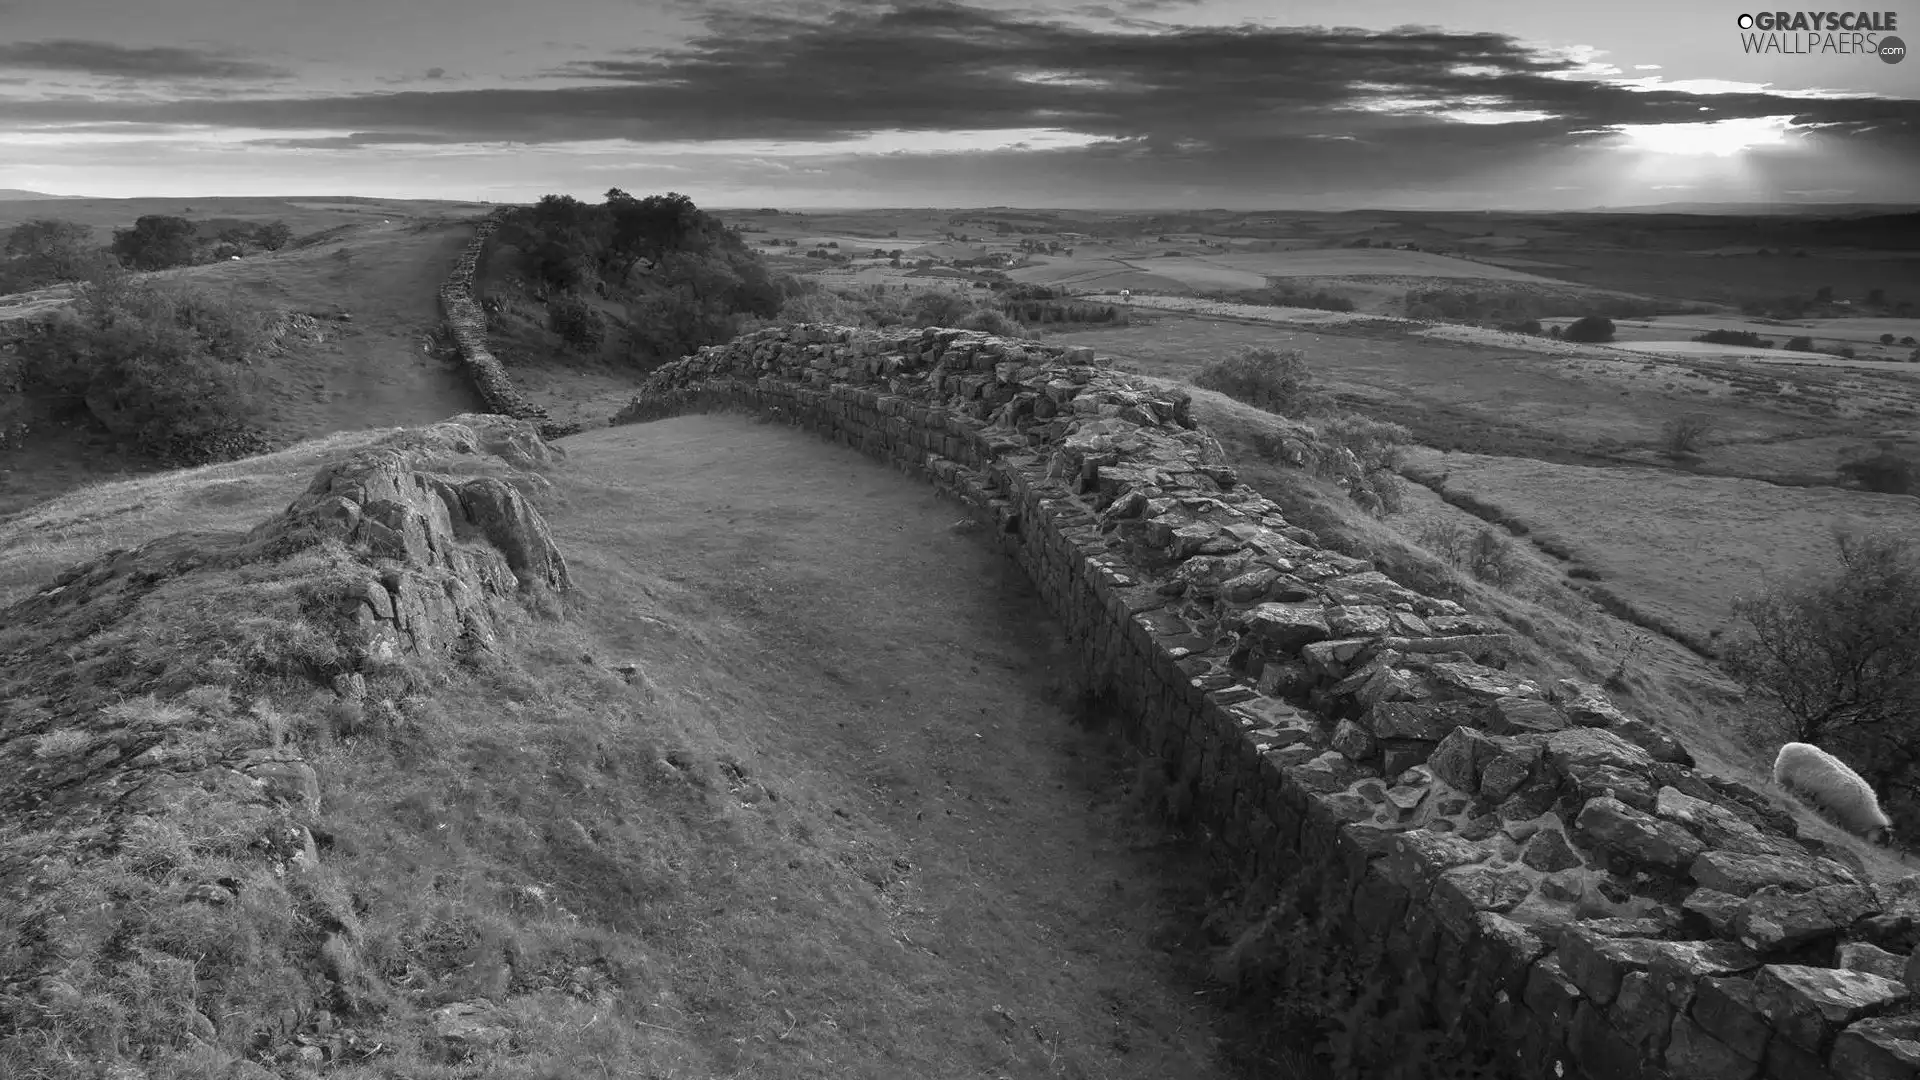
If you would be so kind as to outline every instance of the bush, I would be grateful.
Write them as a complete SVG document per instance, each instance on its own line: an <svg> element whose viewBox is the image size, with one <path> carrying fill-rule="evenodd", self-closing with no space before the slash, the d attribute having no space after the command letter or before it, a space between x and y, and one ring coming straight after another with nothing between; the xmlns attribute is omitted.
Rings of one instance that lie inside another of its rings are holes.
<svg viewBox="0 0 1920 1080"><path fill-rule="evenodd" d="M22 365L23 388L55 405L79 406L136 450L171 464L200 464L259 452L270 447L263 425L266 409L263 382L247 365L271 341L271 313L192 289L130 282L123 276L107 275L81 286L79 302L55 322L49 334L28 342Z"/></svg>
<svg viewBox="0 0 1920 1080"><path fill-rule="evenodd" d="M1583 343L1604 343L1613 341L1615 336L1615 326L1612 320L1604 316L1586 316L1568 325L1562 335L1564 340Z"/></svg>
<svg viewBox="0 0 1920 1080"><path fill-rule="evenodd" d="M548 316L549 328L560 335L568 346L582 352L596 351L604 340L606 321L602 312L590 302L578 295L567 293L548 300Z"/></svg>
<svg viewBox="0 0 1920 1080"><path fill-rule="evenodd" d="M1836 469L1844 479L1864 490L1888 494L1908 494L1920 489L1916 482L1917 470L1914 463L1896 452L1891 445L1882 445L1874 452L1843 461Z"/></svg>
<svg viewBox="0 0 1920 1080"><path fill-rule="evenodd" d="M267 251L277 251L286 246L292 239L292 229L282 221L276 221L260 225L254 230L253 237L254 241Z"/></svg>
<svg viewBox="0 0 1920 1080"><path fill-rule="evenodd" d="M1248 347L1231 357L1213 362L1201 368L1191 380L1195 385L1216 391L1255 407L1284 416L1301 417L1316 411L1323 406L1322 394L1312 386L1312 373L1302 354L1296 350L1280 351Z"/></svg>
<svg viewBox="0 0 1920 1080"><path fill-rule="evenodd" d="M1412 435L1404 426L1349 412L1337 412L1318 420L1314 426L1323 442L1331 444L1331 449L1316 461L1316 474L1340 484L1353 501L1380 517L1398 513L1404 508L1405 482L1398 473L1405 447Z"/></svg>
<svg viewBox="0 0 1920 1080"><path fill-rule="evenodd" d="M1802 335L1790 338L1786 344L1785 349L1792 351L1811 352L1815 351L1811 337Z"/></svg>
<svg viewBox="0 0 1920 1080"><path fill-rule="evenodd" d="M1698 342L1760 348L1773 348L1774 340L1761 338L1757 333L1750 331L1740 331L1724 329L1713 329L1696 336L1691 340Z"/></svg>
<svg viewBox="0 0 1920 1080"><path fill-rule="evenodd" d="M959 321L958 327L962 329L974 330L1005 337L1023 337L1026 332L1025 328L1002 312L988 308L977 308Z"/></svg>
<svg viewBox="0 0 1920 1080"><path fill-rule="evenodd" d="M910 324L921 326L954 327L973 310L974 305L970 299L950 291L936 289L919 293L910 300L905 308Z"/></svg>
<svg viewBox="0 0 1920 1080"><path fill-rule="evenodd" d="M1715 423L1709 415L1698 413L1692 413L1670 419L1663 425L1661 443L1664 452L1670 457L1679 458L1696 454L1715 429Z"/></svg>
<svg viewBox="0 0 1920 1080"><path fill-rule="evenodd" d="M1519 579L1524 572L1524 565L1510 539L1490 528L1483 528L1468 545L1464 556L1465 568L1479 581L1505 588Z"/></svg>
<svg viewBox="0 0 1920 1080"><path fill-rule="evenodd" d="M183 218L160 215L146 215L138 218L133 228L115 232L111 251L126 265L136 270L151 271L186 265L194 261L196 230L194 223Z"/></svg>

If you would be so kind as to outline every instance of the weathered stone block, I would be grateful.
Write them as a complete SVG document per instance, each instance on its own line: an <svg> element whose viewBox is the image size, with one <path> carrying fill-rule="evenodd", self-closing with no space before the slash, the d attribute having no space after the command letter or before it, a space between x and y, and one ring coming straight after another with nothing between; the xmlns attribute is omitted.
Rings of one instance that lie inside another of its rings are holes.
<svg viewBox="0 0 1920 1080"><path fill-rule="evenodd" d="M1362 723L1379 739L1416 739L1437 742L1459 727L1473 723L1476 713L1470 705L1457 702L1443 702L1381 701L1368 708L1362 715Z"/></svg>
<svg viewBox="0 0 1920 1080"><path fill-rule="evenodd" d="M1545 701L1530 697L1510 696L1494 699L1487 713L1486 728L1491 733L1501 735L1544 734L1564 730L1571 725L1559 708Z"/></svg>
<svg viewBox="0 0 1920 1080"><path fill-rule="evenodd" d="M1752 855L1726 851L1707 851L1688 869L1692 879L1703 887L1738 896L1748 896L1764 887L1777 885L1796 890L1855 883L1853 875L1839 864L1809 856Z"/></svg>
<svg viewBox="0 0 1920 1080"><path fill-rule="evenodd" d="M1566 974L1556 956L1549 955L1535 962L1530 972L1524 993L1524 1001L1527 1007L1550 1032L1565 1032L1572 1023L1575 1010L1582 997L1580 990Z"/></svg>
<svg viewBox="0 0 1920 1080"><path fill-rule="evenodd" d="M1885 1012L1909 999L1908 991L1901 983L1862 972L1797 965L1769 965L1761 969L1754 981L1754 1006L1782 1038L1811 1053L1823 1055L1839 1031L1851 1023Z"/></svg>
<svg viewBox="0 0 1920 1080"><path fill-rule="evenodd" d="M1905 980L1905 971L1910 958L1864 942L1848 942L1840 945L1836 951L1836 965L1844 969L1862 971L1898 981Z"/></svg>
<svg viewBox="0 0 1920 1080"><path fill-rule="evenodd" d="M1909 1015L1872 1018L1852 1024L1836 1038L1829 1062L1830 1069L1838 1080L1920 1080L1920 1015Z"/></svg>
<svg viewBox="0 0 1920 1080"><path fill-rule="evenodd" d="M1643 866L1669 872L1683 871L1701 855L1704 845L1690 832L1679 826L1633 809L1616 799L1602 797L1588 802L1577 817L1576 828L1598 846L1623 855Z"/></svg>
<svg viewBox="0 0 1920 1080"><path fill-rule="evenodd" d="M1855 885L1824 886L1804 892L1792 892L1776 884L1756 891L1744 902L1734 918L1732 927L1739 942L1764 954L1790 950L1817 940L1837 938L1852 924L1873 911L1873 895L1867 887Z"/></svg>
<svg viewBox="0 0 1920 1080"><path fill-rule="evenodd" d="M1759 1073L1759 1060L1744 1057L1686 1016L1679 1016L1672 1023L1670 1040L1665 1051L1665 1064L1670 1075L1687 1080L1755 1080Z"/></svg>
<svg viewBox="0 0 1920 1080"><path fill-rule="evenodd" d="M1772 1026L1757 1006L1753 979L1742 977L1706 978L1696 986L1689 1014L1701 1027L1741 1056L1757 1061L1763 1059L1765 1046L1772 1036Z"/></svg>
<svg viewBox="0 0 1920 1080"><path fill-rule="evenodd" d="M1556 954L1563 970L1585 994L1601 1007L1612 1002L1624 977L1630 972L1646 970L1656 954L1659 942L1643 939L1617 938L1599 934L1577 923L1562 929Z"/></svg>

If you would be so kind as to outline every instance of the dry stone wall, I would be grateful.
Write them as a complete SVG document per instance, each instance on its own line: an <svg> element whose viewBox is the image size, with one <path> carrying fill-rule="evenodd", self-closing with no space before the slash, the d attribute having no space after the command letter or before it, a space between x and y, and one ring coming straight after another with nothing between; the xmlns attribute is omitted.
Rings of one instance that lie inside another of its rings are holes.
<svg viewBox="0 0 1920 1080"><path fill-rule="evenodd" d="M579 426L566 426L550 420L546 411L528 400L514 386L504 367L488 346L485 313L474 297L475 273L483 261L488 240L512 212L511 206L492 211L477 224L473 239L456 261L454 269L441 287L440 297L448 329L463 362L489 413L538 422L543 437L555 438L576 432Z"/></svg>
<svg viewBox="0 0 1920 1080"><path fill-rule="evenodd" d="M1623 712L1592 684L1524 679L1502 667L1512 642L1498 624L1400 586L1365 562L1328 551L1238 478L1216 442L1195 425L1184 394L1138 387L1080 350L937 328L898 334L807 326L759 331L658 369L615 422L637 422L691 411L745 409L784 418L929 480L985 520L1064 622L1098 684L1125 713L1137 745L1174 766L1205 825L1237 854L1255 891L1272 897L1315 944L1374 988L1365 1016L1335 1036L1334 1057L1348 1076L1430 1075L1417 1048L1437 1042L1470 1050L1482 1074L1509 1077L1886 1080L1920 1076L1920 1016L1913 1013L1906 971L1920 917L1920 879L1872 885L1855 862L1796 837L1793 820L1749 788L1695 771L1686 749L1657 725Z"/></svg>

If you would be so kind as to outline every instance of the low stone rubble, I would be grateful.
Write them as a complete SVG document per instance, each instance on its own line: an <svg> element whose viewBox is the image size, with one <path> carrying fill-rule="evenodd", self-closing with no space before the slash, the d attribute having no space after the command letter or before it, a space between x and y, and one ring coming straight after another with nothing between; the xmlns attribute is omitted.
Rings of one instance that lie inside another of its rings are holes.
<svg viewBox="0 0 1920 1080"><path fill-rule="evenodd" d="M1920 1078L1920 1017L1909 1016L1920 894L1914 879L1879 885L1795 834L1793 820L1754 790L1697 772L1685 747L1655 721L1625 713L1594 685L1564 678L1546 685L1504 669L1513 643L1504 626L1401 586L1362 561L1331 552L1238 478L1217 442L1195 424L1184 392L1139 387L1080 349L944 328L888 333L802 325L757 332L658 369L615 422L635 422L697 410L744 409L785 418L926 478L966 503L1025 568L1066 625L1099 685L1128 705L1141 748L1175 763L1197 762L1196 808L1258 881L1306 883L1320 900L1314 917L1330 937L1383 943L1381 980L1415 983L1417 1001L1378 1022L1418 1031L1435 1010L1469 1041L1496 1051L1503 1074L1515 1077ZM1617 915L1581 918L1580 904L1598 897Z"/></svg>

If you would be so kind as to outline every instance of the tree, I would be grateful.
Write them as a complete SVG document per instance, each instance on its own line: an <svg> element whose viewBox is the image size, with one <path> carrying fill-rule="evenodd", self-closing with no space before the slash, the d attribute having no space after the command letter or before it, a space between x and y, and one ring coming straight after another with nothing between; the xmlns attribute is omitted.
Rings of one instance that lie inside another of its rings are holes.
<svg viewBox="0 0 1920 1080"><path fill-rule="evenodd" d="M1586 316L1567 326L1562 335L1563 340L1586 343L1602 343L1614 341L1615 326L1611 319L1604 316Z"/></svg>
<svg viewBox="0 0 1920 1080"><path fill-rule="evenodd" d="M196 228L193 222L183 218L160 215L146 215L138 218L132 229L116 230L112 246L113 253L132 269L148 271L186 265L193 261Z"/></svg>
<svg viewBox="0 0 1920 1080"><path fill-rule="evenodd" d="M292 240L292 229L281 220L256 226L253 236L254 241L267 251L278 251Z"/></svg>
<svg viewBox="0 0 1920 1080"><path fill-rule="evenodd" d="M2 291L22 291L54 283L84 280L98 269L104 256L92 243L92 228L81 224L53 219L34 219L16 226L8 233L5 249L8 258Z"/></svg>
<svg viewBox="0 0 1920 1080"><path fill-rule="evenodd" d="M1920 564L1912 539L1888 532L1865 533L1843 530L1836 532L1837 565L1831 573L1769 587L1756 596L1735 599L1734 612L1744 630L1728 649L1727 662L1732 673L1780 714L1787 737L1804 742L1880 742L1910 761L1920 748Z"/></svg>
<svg viewBox="0 0 1920 1080"><path fill-rule="evenodd" d="M1814 297L1815 302L1824 304L1833 302L1833 288L1829 285L1823 286L1816 290Z"/></svg>
<svg viewBox="0 0 1920 1080"><path fill-rule="evenodd" d="M1712 417L1703 413L1691 413L1668 420L1662 427L1662 447L1669 457L1679 458L1695 455L1713 431L1715 426Z"/></svg>

